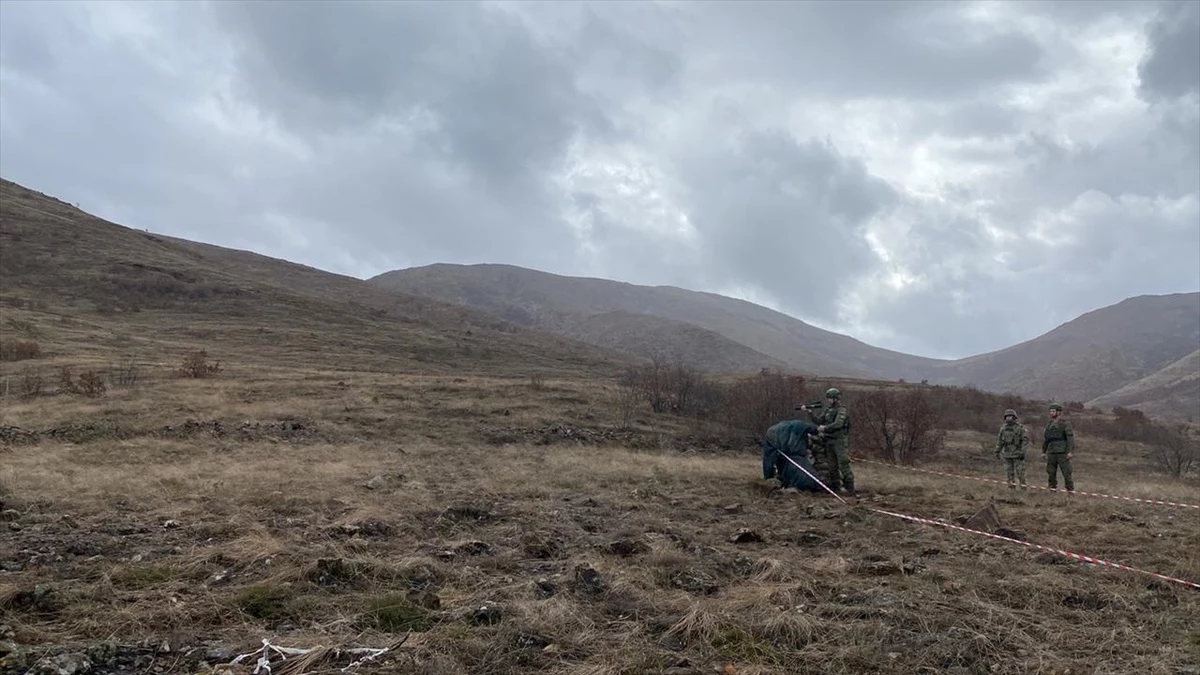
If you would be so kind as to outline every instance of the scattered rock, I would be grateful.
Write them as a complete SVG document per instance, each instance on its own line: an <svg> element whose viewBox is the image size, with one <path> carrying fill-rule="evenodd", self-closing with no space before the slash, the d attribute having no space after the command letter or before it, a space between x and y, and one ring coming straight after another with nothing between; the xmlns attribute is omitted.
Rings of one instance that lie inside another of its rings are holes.
<svg viewBox="0 0 1200 675"><path fill-rule="evenodd" d="M455 523L465 523L469 522L478 523L490 522L498 519L499 515L493 509L492 504L477 502L458 504L445 509L439 516L439 521L443 521Z"/></svg>
<svg viewBox="0 0 1200 675"><path fill-rule="evenodd" d="M676 652L685 650L686 646L682 638L674 634L666 634L658 642L658 646L664 650Z"/></svg>
<svg viewBox="0 0 1200 675"><path fill-rule="evenodd" d="M430 610L437 610L441 608L440 598L436 593L426 590L410 590L406 595L406 600L412 604Z"/></svg>
<svg viewBox="0 0 1200 675"><path fill-rule="evenodd" d="M565 554L565 548L560 541L534 533L526 534L523 540L523 548L526 555L533 558L542 559L551 559L563 557Z"/></svg>
<svg viewBox="0 0 1200 675"><path fill-rule="evenodd" d="M31 614L49 617L57 615L65 606L58 593L51 587L39 584L32 590L19 591L10 596L7 604L21 611Z"/></svg>
<svg viewBox="0 0 1200 675"><path fill-rule="evenodd" d="M374 490L383 487L386 481L382 475L377 475L367 481L364 485L367 489Z"/></svg>
<svg viewBox="0 0 1200 675"><path fill-rule="evenodd" d="M534 595L539 598L543 599L551 597L557 592L557 587L553 582L545 578L539 578L534 585Z"/></svg>
<svg viewBox="0 0 1200 675"><path fill-rule="evenodd" d="M993 503L989 503L988 505L973 515L962 521L964 527L990 533L1001 526L1000 516Z"/></svg>
<svg viewBox="0 0 1200 675"><path fill-rule="evenodd" d="M890 560L883 556L876 554L866 554L860 561L853 565L852 569L854 573L872 576L885 576L899 574L904 572L902 565Z"/></svg>
<svg viewBox="0 0 1200 675"><path fill-rule="evenodd" d="M457 545L454 549L454 553L469 556L473 556L484 555L492 553L492 547L485 542L477 540L471 540Z"/></svg>
<svg viewBox="0 0 1200 675"><path fill-rule="evenodd" d="M760 543L764 541L763 537L757 532L748 528L740 528L736 533L729 538L732 543Z"/></svg>
<svg viewBox="0 0 1200 675"><path fill-rule="evenodd" d="M75 652L69 652L56 655L38 662L30 671L31 675L84 675L92 670L93 663L86 654Z"/></svg>
<svg viewBox="0 0 1200 675"><path fill-rule="evenodd" d="M162 526L165 529L174 529L180 527L181 525L180 521L173 519L169 519L164 522Z"/></svg>
<svg viewBox="0 0 1200 675"><path fill-rule="evenodd" d="M733 514L738 514L743 512L742 504L738 503L735 503L724 506L723 509L726 513Z"/></svg>
<svg viewBox="0 0 1200 675"><path fill-rule="evenodd" d="M371 571L371 565L367 563L339 558L323 558L317 560L315 567L307 573L308 579L320 586L343 586L353 584L366 575Z"/></svg>
<svg viewBox="0 0 1200 675"><path fill-rule="evenodd" d="M473 611L471 615L472 622L477 625L493 625L499 623L503 617L503 613L499 606L489 603L485 603Z"/></svg>
<svg viewBox="0 0 1200 675"><path fill-rule="evenodd" d="M551 645L551 640L541 635L521 632L516 635L514 639L515 646L522 649L535 649L542 650Z"/></svg>
<svg viewBox="0 0 1200 675"><path fill-rule="evenodd" d="M603 590L603 582L599 574L596 570L589 566L581 564L576 566L574 571L575 581L585 592L592 593L597 593Z"/></svg>
<svg viewBox="0 0 1200 675"><path fill-rule="evenodd" d="M628 539L620 539L607 544L604 548L609 553L622 557L629 557L638 554L647 552L650 548L643 542L638 540Z"/></svg>
<svg viewBox="0 0 1200 675"><path fill-rule="evenodd" d="M1010 529L1006 527L998 527L991 533L1020 541L1025 541L1026 537L1024 533L1020 531Z"/></svg>
<svg viewBox="0 0 1200 675"><path fill-rule="evenodd" d="M701 570L695 569L688 569L672 575L668 583L672 587L684 590L695 595L712 595L721 589L717 580L711 575Z"/></svg>

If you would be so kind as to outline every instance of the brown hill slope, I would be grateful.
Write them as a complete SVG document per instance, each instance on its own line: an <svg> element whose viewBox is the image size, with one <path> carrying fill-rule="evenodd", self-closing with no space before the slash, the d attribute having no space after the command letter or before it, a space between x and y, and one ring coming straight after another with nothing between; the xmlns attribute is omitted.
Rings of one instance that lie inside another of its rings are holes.
<svg viewBox="0 0 1200 675"><path fill-rule="evenodd" d="M244 357L301 367L320 361L324 367L435 372L609 371L625 357L589 345L520 328L471 310L424 298L385 291L363 281L260 255L151 234L116 225L9 181L0 182L0 304L3 308L0 342L37 341L45 357L80 356L109 359L120 354L173 359L181 350L204 346L218 358Z"/></svg>
<svg viewBox="0 0 1200 675"><path fill-rule="evenodd" d="M1108 408L1117 406L1139 409L1149 415L1177 421L1194 421L1200 417L1200 348L1152 374L1088 402L1088 406Z"/></svg>
<svg viewBox="0 0 1200 675"><path fill-rule="evenodd" d="M801 372L867 377L910 377L919 372L936 367L938 361L877 348L846 336L820 329L788 316L752 303L713 294L663 286L651 287L600 279L561 276L507 265L460 265L439 264L384 273L369 280L386 288L437 299L477 309L519 324L563 333L587 317L612 312L643 314L700 327L787 364ZM579 329L573 335L591 341L602 339ZM640 338L628 341L636 346L646 341ZM699 364L704 359L693 355L692 361Z"/></svg>
<svg viewBox="0 0 1200 675"><path fill-rule="evenodd" d="M745 301L670 287L649 287L598 279L567 277L503 265L437 265L393 271L370 280L386 287L471 307L524 325L542 328L645 355L645 345L674 341L686 345L684 337L660 325L652 338L635 333L619 344L581 320L615 311L654 316L674 321L677 331L686 323L707 330L804 372L849 377L927 379L933 382L974 386L993 391L1085 401L1108 393L1154 372L1200 347L1200 293L1136 297L1087 313L1043 335L1006 349L953 361L928 359L877 348ZM691 360L700 364L706 357L692 353ZM602 320L594 325L608 329Z"/></svg>
<svg viewBox="0 0 1200 675"><path fill-rule="evenodd" d="M1006 349L953 362L940 378L959 383L973 383L987 389L1085 402L1097 398L1154 373L1200 348L1200 293L1181 293L1161 296L1138 296L1085 314L1039 337Z"/></svg>
<svg viewBox="0 0 1200 675"><path fill-rule="evenodd" d="M653 358L657 356L669 362L685 358L700 370L719 373L740 373L757 371L763 368L784 371L790 370L790 366L784 362L751 349L720 334L688 323L670 320L644 314L616 311L593 315L564 327L561 332L566 336L624 352Z"/></svg>

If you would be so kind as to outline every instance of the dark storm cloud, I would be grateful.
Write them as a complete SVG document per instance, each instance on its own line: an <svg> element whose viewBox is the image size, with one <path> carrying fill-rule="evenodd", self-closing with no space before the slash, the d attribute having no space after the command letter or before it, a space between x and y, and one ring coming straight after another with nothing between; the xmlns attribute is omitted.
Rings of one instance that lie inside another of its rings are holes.
<svg viewBox="0 0 1200 675"><path fill-rule="evenodd" d="M826 321L836 319L839 288L844 281L872 268L877 262L865 239L867 220L897 198L890 186L868 173L860 162L842 156L834 146L814 139L800 141L783 131L745 129L731 132L727 138L689 149L676 158L676 171L685 187L681 199L702 241L704 269L718 281L731 286L750 285L813 318Z"/></svg>
<svg viewBox="0 0 1200 675"><path fill-rule="evenodd" d="M1145 59L1139 64L1138 72L1141 82L1141 92L1150 100L1165 97L1175 98L1190 94L1200 94L1200 2L1187 0L1162 3L1157 15L1148 28L1148 47Z"/></svg>
<svg viewBox="0 0 1200 675"><path fill-rule="evenodd" d="M404 2L0 3L0 172L128 225L254 250L357 276L434 262L501 262L566 273L745 294L815 322L888 346L931 355L960 356L1028 339L1075 315L1135 294L1196 290L1200 225L1200 24L1195 3L1095 2L657 3Z"/></svg>
<svg viewBox="0 0 1200 675"><path fill-rule="evenodd" d="M713 59L717 72L746 81L759 81L820 95L915 98L942 98L967 94L1005 83L1040 78L1049 72L1040 59L1042 46L1017 30L962 19L966 2L909 2L898 0L885 2L703 2L687 7L692 12L686 24L696 43L696 59Z"/></svg>

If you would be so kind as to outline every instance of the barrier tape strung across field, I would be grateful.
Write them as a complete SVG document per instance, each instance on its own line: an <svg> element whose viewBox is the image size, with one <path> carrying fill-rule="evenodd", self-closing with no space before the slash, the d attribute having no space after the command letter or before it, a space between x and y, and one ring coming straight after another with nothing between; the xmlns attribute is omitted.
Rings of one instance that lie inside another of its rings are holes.
<svg viewBox="0 0 1200 675"><path fill-rule="evenodd" d="M1159 579L1200 589L1200 583L1168 576L1153 572L1062 550L995 534L942 522L866 506L865 510L922 524L937 526L958 531L965 532L1041 550L1088 563L1151 576ZM849 503L805 468L785 454L780 453L785 459L805 474L842 503L848 505Z"/></svg>
<svg viewBox="0 0 1200 675"><path fill-rule="evenodd" d="M1131 497L1087 492L1078 490L1071 492L1049 488L1048 486L1034 485L1027 485L1030 488L1071 495L1082 495L1120 500L1155 505L1185 508L1200 509L1200 505ZM879 465L899 469L934 475L952 477L1002 485L1009 485L1005 481L957 474L905 466L857 457L853 457L853 461Z"/></svg>

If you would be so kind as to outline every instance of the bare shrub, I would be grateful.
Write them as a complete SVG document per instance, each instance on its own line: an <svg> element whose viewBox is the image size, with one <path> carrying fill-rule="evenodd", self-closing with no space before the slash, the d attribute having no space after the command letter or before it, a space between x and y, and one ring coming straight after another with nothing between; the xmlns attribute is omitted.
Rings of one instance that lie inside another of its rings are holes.
<svg viewBox="0 0 1200 675"><path fill-rule="evenodd" d="M620 430L627 430L631 428L634 415L635 415L640 395L637 387L638 375L636 368L629 368L618 382L616 389L616 400L620 421Z"/></svg>
<svg viewBox="0 0 1200 675"><path fill-rule="evenodd" d="M62 366L59 371L59 393L71 395L80 393L72 372L70 366Z"/></svg>
<svg viewBox="0 0 1200 675"><path fill-rule="evenodd" d="M199 350L189 354L184 360L178 372L179 376L185 378L202 378L214 376L221 371L220 362L209 363L206 350Z"/></svg>
<svg viewBox="0 0 1200 675"><path fill-rule="evenodd" d="M781 373L765 371L758 376L745 378L733 383L726 388L724 401L718 421L732 434L760 435L767 428L778 421L797 417L796 406L809 400L809 388L804 378L799 376L788 376Z"/></svg>
<svg viewBox="0 0 1200 675"><path fill-rule="evenodd" d="M140 378L141 374L139 366L133 358L126 358L110 368L110 379L113 385L119 387L130 388L134 387Z"/></svg>
<svg viewBox="0 0 1200 675"><path fill-rule="evenodd" d="M46 384L40 368L25 368L21 375L21 394L29 397L39 396L44 393Z"/></svg>
<svg viewBox="0 0 1200 675"><path fill-rule="evenodd" d="M106 395L107 388L102 378L93 370L87 370L79 375L76 387L79 393L90 398L96 398Z"/></svg>
<svg viewBox="0 0 1200 675"><path fill-rule="evenodd" d="M1 345L0 346L0 360L7 361L17 361L38 358L41 354L41 350L38 342L30 340L23 340Z"/></svg>
<svg viewBox="0 0 1200 675"><path fill-rule="evenodd" d="M941 427L940 416L929 395L923 390L876 390L859 394L849 407L853 428L851 433L856 445L870 455L895 463L911 464L942 449L946 433Z"/></svg>
<svg viewBox="0 0 1200 675"><path fill-rule="evenodd" d="M1150 459L1158 469L1178 479L1188 474L1200 460L1200 442L1190 437L1187 425L1180 425L1172 429L1158 426L1151 436Z"/></svg>
<svg viewBox="0 0 1200 675"><path fill-rule="evenodd" d="M670 362L659 356L655 356L648 365L628 370L623 379L623 386L632 387L637 393L637 398L648 403L652 411L659 413L667 412L684 415L699 415L714 414L719 408L722 393L720 387L706 378L697 369L680 361Z"/></svg>
<svg viewBox="0 0 1200 675"><path fill-rule="evenodd" d="M535 373L530 375L530 388L536 391L541 391L546 388L544 375Z"/></svg>

